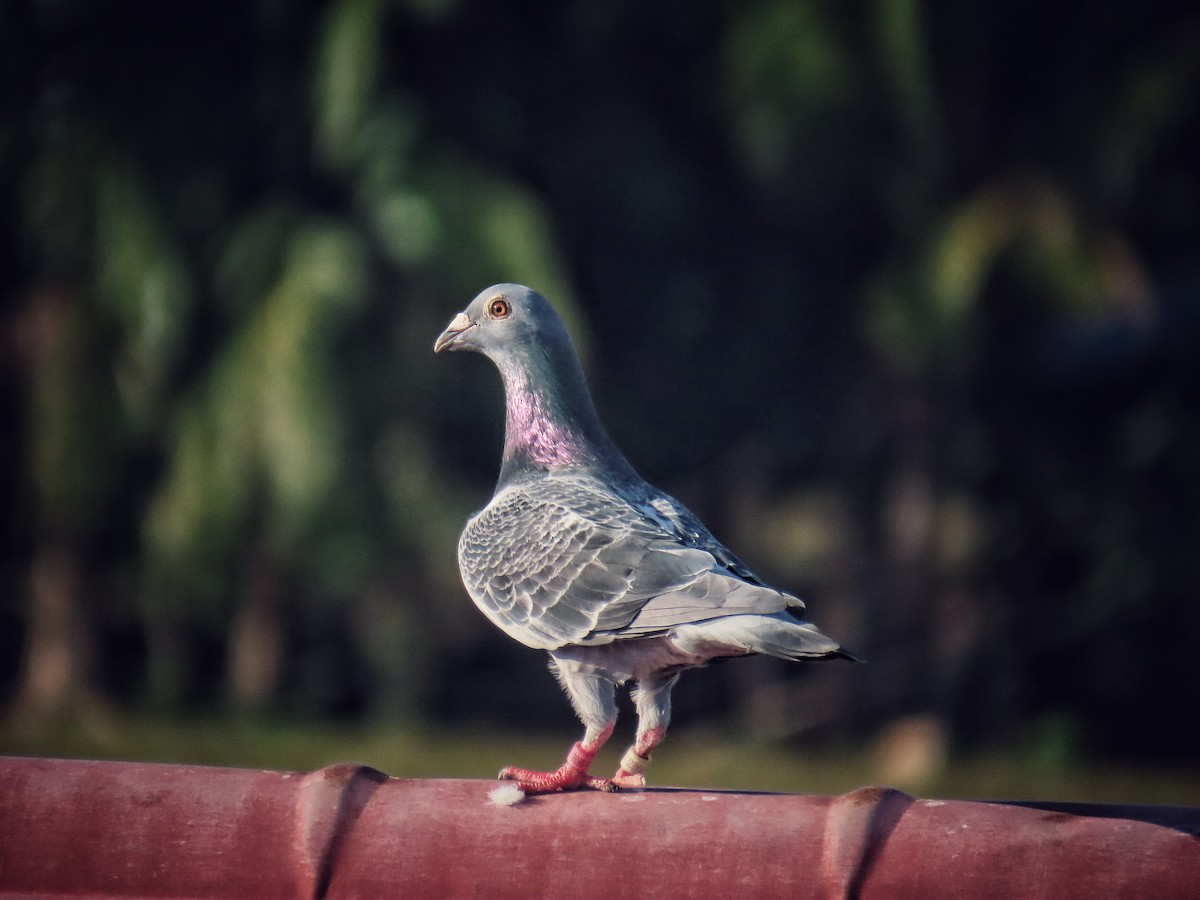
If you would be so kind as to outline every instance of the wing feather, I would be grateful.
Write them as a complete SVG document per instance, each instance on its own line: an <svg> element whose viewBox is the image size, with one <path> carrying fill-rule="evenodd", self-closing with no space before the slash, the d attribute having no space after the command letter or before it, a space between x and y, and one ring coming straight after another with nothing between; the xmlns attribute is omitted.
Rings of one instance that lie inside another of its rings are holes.
<svg viewBox="0 0 1200 900"><path fill-rule="evenodd" d="M647 636L678 626L728 615L777 612L788 607L803 609L800 600L765 586L674 499L661 494L640 502L615 492L590 477L549 477L507 488L468 523L459 542L459 562L465 586L476 604L501 629L525 645L545 649Z"/></svg>

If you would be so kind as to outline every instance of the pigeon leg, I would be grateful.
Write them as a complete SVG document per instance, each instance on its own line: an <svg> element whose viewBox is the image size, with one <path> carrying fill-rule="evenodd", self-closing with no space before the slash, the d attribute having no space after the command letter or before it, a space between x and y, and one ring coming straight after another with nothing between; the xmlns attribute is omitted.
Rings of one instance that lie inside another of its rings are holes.
<svg viewBox="0 0 1200 900"><path fill-rule="evenodd" d="M633 696L638 716L638 728L634 744L626 752L617 771L612 778L613 783L622 787L644 787L646 783L643 773L653 750L665 736L671 715L671 691L679 677L679 673L668 675L656 675L641 680Z"/></svg>
<svg viewBox="0 0 1200 900"><path fill-rule="evenodd" d="M520 789L527 793L546 793L583 787L614 792L616 787L611 780L590 776L588 770L597 752L609 738L613 730L617 715L614 683L595 675L582 673L567 661L554 659L550 665L567 693L572 705L585 726L584 738L572 746L562 766L556 772L541 772L506 766L498 775L501 780L515 781Z"/></svg>

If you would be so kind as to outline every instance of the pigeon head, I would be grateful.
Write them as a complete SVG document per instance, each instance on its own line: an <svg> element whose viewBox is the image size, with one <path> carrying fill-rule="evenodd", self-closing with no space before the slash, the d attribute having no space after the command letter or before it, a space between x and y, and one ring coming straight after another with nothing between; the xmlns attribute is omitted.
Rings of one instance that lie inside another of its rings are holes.
<svg viewBox="0 0 1200 900"><path fill-rule="evenodd" d="M602 467L624 474L633 472L604 430L595 411L573 343L559 315L543 296L524 285L498 284L482 292L452 320L435 342L433 350L470 350L484 354L497 366L504 381L506 398L506 435L499 487L518 477L565 468Z"/></svg>
<svg viewBox="0 0 1200 900"><path fill-rule="evenodd" d="M484 290L460 313L456 316L435 342L434 351L451 350L471 350L485 354L499 365L502 358L531 350L536 347L571 346L570 338L558 314L542 295L525 286L513 284L500 284Z"/></svg>

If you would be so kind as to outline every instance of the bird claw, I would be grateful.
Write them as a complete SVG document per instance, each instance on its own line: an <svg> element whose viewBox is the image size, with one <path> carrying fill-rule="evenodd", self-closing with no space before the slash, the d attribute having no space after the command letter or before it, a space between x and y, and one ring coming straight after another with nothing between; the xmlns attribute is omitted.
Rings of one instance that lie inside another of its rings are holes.
<svg viewBox="0 0 1200 900"><path fill-rule="evenodd" d="M599 778L589 775L587 771L594 759L599 742L587 748L579 741L571 748L563 765L556 772L540 772L511 767L503 768L497 777L501 780L512 781L527 794L550 793L585 788L615 793L620 787L611 779Z"/></svg>
<svg viewBox="0 0 1200 900"><path fill-rule="evenodd" d="M510 767L503 768L498 775L498 780L515 782L517 787L527 794L538 794L587 788L607 792L616 792L620 787L611 779L594 777L585 772L564 765L557 772L539 772Z"/></svg>

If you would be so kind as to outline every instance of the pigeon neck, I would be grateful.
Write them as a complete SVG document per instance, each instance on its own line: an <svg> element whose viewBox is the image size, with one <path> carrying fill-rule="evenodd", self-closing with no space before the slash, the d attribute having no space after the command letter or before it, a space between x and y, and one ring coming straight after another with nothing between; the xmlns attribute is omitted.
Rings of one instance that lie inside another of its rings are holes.
<svg viewBox="0 0 1200 900"><path fill-rule="evenodd" d="M502 364L500 368L506 391L506 433L500 484L530 471L591 467L607 465L624 469L628 466L607 435L597 416L577 361L571 360L553 367L550 360L522 360L515 364ZM540 377L543 368L553 368L553 377Z"/></svg>

